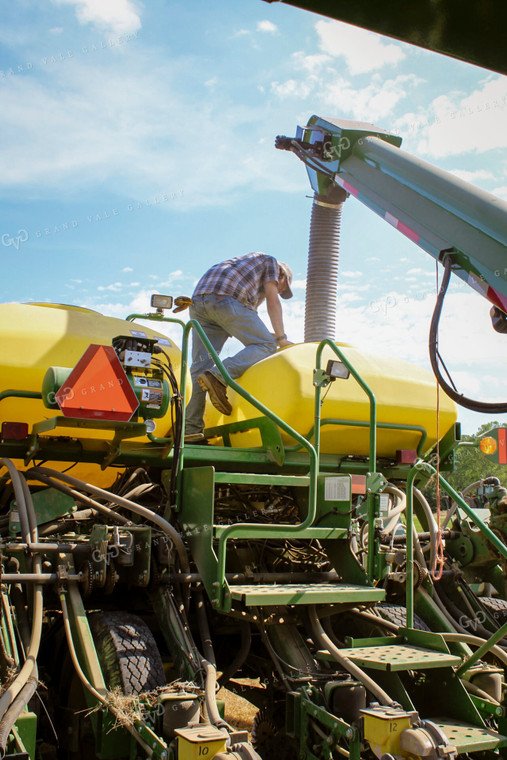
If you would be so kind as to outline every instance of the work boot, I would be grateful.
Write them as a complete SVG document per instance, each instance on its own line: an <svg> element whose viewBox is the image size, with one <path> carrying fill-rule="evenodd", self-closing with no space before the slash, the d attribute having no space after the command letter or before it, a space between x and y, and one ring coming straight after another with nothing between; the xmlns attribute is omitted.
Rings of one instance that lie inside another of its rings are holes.
<svg viewBox="0 0 507 760"><path fill-rule="evenodd" d="M199 444L205 441L204 433L201 432L197 433L189 433L184 436L184 444Z"/></svg>
<svg viewBox="0 0 507 760"><path fill-rule="evenodd" d="M211 403L215 406L215 408L223 414L229 416L232 412L232 407L227 397L226 387L211 371L206 371L198 376L197 379L201 387L208 392Z"/></svg>

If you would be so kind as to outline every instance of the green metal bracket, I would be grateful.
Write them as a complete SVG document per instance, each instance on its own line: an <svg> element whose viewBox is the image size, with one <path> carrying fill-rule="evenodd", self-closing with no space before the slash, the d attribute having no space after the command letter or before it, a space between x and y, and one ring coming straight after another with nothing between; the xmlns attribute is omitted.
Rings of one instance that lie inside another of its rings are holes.
<svg viewBox="0 0 507 760"><path fill-rule="evenodd" d="M287 735L300 740L300 757L309 760L320 760L333 757L333 749L339 746L340 739L346 738L350 760L359 760L361 748L360 743L360 733L352 726L330 713L322 706L317 703L321 698L320 694L311 688L302 687L298 692L291 692L287 701ZM310 748L305 740L310 734L310 721L315 721L322 727L327 735L322 740L322 745Z"/></svg>
<svg viewBox="0 0 507 760"><path fill-rule="evenodd" d="M313 376L313 383L314 387L319 388L327 387L331 381L330 377L325 370L320 368L318 369L314 369Z"/></svg>
<svg viewBox="0 0 507 760"><path fill-rule="evenodd" d="M84 673L94 688L101 694L105 695L107 691L92 634L89 627L86 613L78 587L76 582L69 582L66 596L70 619L70 624L77 653ZM61 560L71 563L68 568L72 570L72 555L65 555Z"/></svg>
<svg viewBox="0 0 507 760"><path fill-rule="evenodd" d="M456 422L439 442L433 446L431 450L424 455L424 461L430 462L434 465L436 464L437 452L439 456L439 469L444 472L452 472L454 469L454 453L460 445L466 445L460 440L461 434L461 426L459 422ZM421 471L421 476L420 486L425 485L432 475L428 473L425 477ZM420 456L419 448L418 453Z"/></svg>
<svg viewBox="0 0 507 760"><path fill-rule="evenodd" d="M180 520L184 534L190 546L192 554L202 576L205 587L212 604L217 605L219 601L219 587L217 583L218 567L218 560L213 547L214 484L215 472L213 466L189 468L185 471L182 483L183 491L183 498L181 499ZM225 593L228 597L227 584L224 578Z"/></svg>
<svg viewBox="0 0 507 760"><path fill-rule="evenodd" d="M25 466L27 466L40 450L38 436L42 434L58 428L64 428L114 431L114 438L110 441L104 441L104 446L108 449L108 453L104 458L101 466L103 470L118 457L122 440L141 436L147 433L145 422L118 422L103 420L91 420L79 419L57 416L35 423L32 427L29 447L25 457Z"/></svg>
<svg viewBox="0 0 507 760"><path fill-rule="evenodd" d="M158 758L158 760L167 760L168 756L168 747L165 741L158 736L148 725L139 720L135 720L134 725L139 736L152 751L152 757Z"/></svg>
<svg viewBox="0 0 507 760"><path fill-rule="evenodd" d="M13 736L15 747L12 747L12 754L14 755L26 752L30 755L30 760L35 760L37 729L37 716L33 713L26 710L18 717L15 726L10 730Z"/></svg>
<svg viewBox="0 0 507 760"><path fill-rule="evenodd" d="M61 492L54 488L50 487L33 493L32 498L34 506L37 525L40 525L66 515L72 514L77 508L74 499L70 496ZM15 499L11 504L9 524L9 532L11 536L19 534L20 530L19 514L17 511L17 505Z"/></svg>
<svg viewBox="0 0 507 760"><path fill-rule="evenodd" d="M282 466L285 460L284 449L279 429L272 420L265 417L260 417L253 419L239 421L229 424L204 429L206 438L218 437L222 437L225 446L231 447L231 435L258 429L261 437L262 447L269 452L273 460L277 465Z"/></svg>

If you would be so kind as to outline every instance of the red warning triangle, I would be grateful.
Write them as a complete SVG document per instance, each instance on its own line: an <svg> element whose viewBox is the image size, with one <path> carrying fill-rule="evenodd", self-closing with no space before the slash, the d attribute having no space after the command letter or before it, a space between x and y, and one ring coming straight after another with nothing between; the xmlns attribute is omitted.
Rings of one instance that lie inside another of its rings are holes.
<svg viewBox="0 0 507 760"><path fill-rule="evenodd" d="M138 407L139 403L125 372L112 346L91 344L87 349L55 396L57 402L64 416L80 418L126 421L130 419Z"/></svg>

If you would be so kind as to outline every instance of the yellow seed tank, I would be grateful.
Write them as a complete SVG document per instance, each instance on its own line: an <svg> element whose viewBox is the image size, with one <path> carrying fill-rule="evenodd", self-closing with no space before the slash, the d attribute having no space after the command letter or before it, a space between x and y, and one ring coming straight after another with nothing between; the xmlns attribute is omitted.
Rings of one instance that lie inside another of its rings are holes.
<svg viewBox="0 0 507 760"><path fill-rule="evenodd" d="M27 304L9 303L0 305L0 392L10 390L41 392L43 377L50 366L73 368L91 343L110 345L114 337L121 335L131 335L139 337L157 338L164 351L170 356L176 376L180 377L181 351L172 340L148 327L137 323L104 316L95 311L74 306L55 304ZM31 428L34 423L60 414L59 410L46 409L41 400L8 397L0 401L0 422L27 422ZM98 485L108 485L113 482L118 471L115 467L102 473L99 466L80 463L72 469L72 475L92 482ZM171 424L169 411L163 418L156 420L155 436L163 437L170 433ZM61 429L56 428L54 435L83 436L83 430ZM94 430L86 432L86 437L105 438L111 439L112 433ZM68 463L52 463L47 464L61 470L68 467Z"/></svg>
<svg viewBox="0 0 507 760"><path fill-rule="evenodd" d="M374 393L377 401L377 422L395 426L391 429L379 427L377 438L377 455L383 457L394 458L398 449L417 449L424 429L426 436L422 451L427 450L435 444L438 435L441 439L457 419L457 407L441 390L439 394L439 412L437 424L437 382L430 372L401 360L367 353L351 346L340 346L346 357ZM272 410L299 433L305 436L310 433L314 425L315 408L314 403L313 368L315 364L317 344L305 343L288 347L248 369L238 381L243 388ZM329 387L322 390L321 418L324 423L321 430L321 452L345 455L367 456L369 449L369 428L363 425L370 420L370 404L367 396L351 374L348 379L336 379ZM205 419L206 427L258 417L260 412L229 388L228 395L234 410L230 417L223 416L208 404ZM260 439L257 432L232 435L231 444L239 446L258 445ZM339 358L326 346L322 356L321 367L326 368L327 360ZM283 432L282 438L286 446L294 445L295 441Z"/></svg>

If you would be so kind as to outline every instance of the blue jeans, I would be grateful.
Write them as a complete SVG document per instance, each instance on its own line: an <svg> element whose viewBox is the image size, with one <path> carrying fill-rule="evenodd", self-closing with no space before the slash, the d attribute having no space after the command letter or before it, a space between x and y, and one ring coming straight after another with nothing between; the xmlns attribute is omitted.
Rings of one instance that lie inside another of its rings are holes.
<svg viewBox="0 0 507 760"><path fill-rule="evenodd" d="M190 318L199 322L214 349L219 355L228 337L237 338L245 347L234 356L227 358L222 362L233 379L240 377L250 366L276 352L276 344L271 334L256 312L248 308L233 297L207 294L193 297L193 303L190 309ZM197 376L209 370L224 383L223 378L213 362L200 338L193 330L191 375L192 381L192 396L186 410L186 418L185 433L192 434L202 432L204 425L205 392L197 381Z"/></svg>

